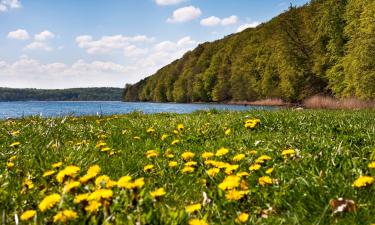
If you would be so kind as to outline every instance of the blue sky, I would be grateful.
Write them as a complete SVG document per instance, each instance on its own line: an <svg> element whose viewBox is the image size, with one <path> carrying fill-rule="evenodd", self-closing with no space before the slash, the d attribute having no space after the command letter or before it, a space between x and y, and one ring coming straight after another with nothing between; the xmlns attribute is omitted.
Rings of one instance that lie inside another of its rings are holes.
<svg viewBox="0 0 375 225"><path fill-rule="evenodd" d="M104 86L122 87L127 83L133 83L152 74L165 65L182 56L184 52L193 49L200 43L220 39L226 35L240 31L248 27L256 27L260 22L265 22L287 9L290 4L297 5L304 5L309 0L52 0L0 0L0 86L12 87L53 88L85 87Z"/></svg>

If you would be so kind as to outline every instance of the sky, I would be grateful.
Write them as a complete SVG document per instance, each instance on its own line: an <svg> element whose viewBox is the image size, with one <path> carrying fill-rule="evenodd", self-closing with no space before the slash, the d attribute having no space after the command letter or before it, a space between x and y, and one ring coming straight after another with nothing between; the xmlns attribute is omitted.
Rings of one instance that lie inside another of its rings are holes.
<svg viewBox="0 0 375 225"><path fill-rule="evenodd" d="M307 3L309 0L52 0L0 0L0 87L58 89L80 87L124 87L126 83L134 83L153 74L159 69L182 56L186 52L195 48L198 44L219 39L229 34L235 33L251 27L255 27L285 11L291 4L299 6Z"/></svg>

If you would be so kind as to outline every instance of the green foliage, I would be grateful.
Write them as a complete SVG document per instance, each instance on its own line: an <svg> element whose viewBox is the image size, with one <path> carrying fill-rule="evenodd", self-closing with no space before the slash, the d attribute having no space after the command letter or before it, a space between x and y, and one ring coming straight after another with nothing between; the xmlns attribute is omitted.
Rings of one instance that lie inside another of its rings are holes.
<svg viewBox="0 0 375 225"><path fill-rule="evenodd" d="M121 101L124 94L130 95L128 90L126 94L123 89L119 88L84 88L62 89L51 90L41 89L22 89L4 88L0 88L0 101Z"/></svg>
<svg viewBox="0 0 375 225"><path fill-rule="evenodd" d="M354 0L313 0L300 8L291 6L288 10L272 20L257 27L248 29L242 32L230 35L221 40L202 44L193 51L186 54L180 59L163 68L148 79L126 88L124 97L126 101L164 101L185 102L210 101L222 102L231 100L238 101L249 101L265 98L280 98L290 101L299 102L308 97L318 94L334 95L336 97L355 97L365 99L375 99L375 52L375 2L371 0L358 1Z"/></svg>

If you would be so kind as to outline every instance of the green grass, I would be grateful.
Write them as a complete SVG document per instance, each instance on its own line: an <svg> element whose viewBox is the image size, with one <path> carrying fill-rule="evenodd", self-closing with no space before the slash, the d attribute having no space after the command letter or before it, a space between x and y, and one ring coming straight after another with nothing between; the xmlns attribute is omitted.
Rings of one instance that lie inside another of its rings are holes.
<svg viewBox="0 0 375 225"><path fill-rule="evenodd" d="M359 188L352 187L353 181L362 175L375 176L375 169L369 169L367 165L375 159L375 111L300 111L282 110L277 111L222 112L214 111L202 111L187 115L167 114L144 115L139 113L108 117L74 117L46 119L36 117L7 121L0 121L0 215L3 224L15 224L15 214L19 218L24 211L32 209L37 210L37 216L26 222L40 224L51 223L55 214L62 209L72 209L78 213L78 217L71 224L95 223L121 224L186 224L193 218L205 219L209 224L235 224L236 217L243 211L251 216L246 224L360 224L369 225L375 222L375 185ZM131 191L113 187L113 197L96 213L89 214L84 209L86 203L74 204L73 199L75 195L94 191L94 185L90 183L68 193L62 194L62 185L57 182L54 175L50 177L41 177L45 171L52 169L51 164L62 161L65 166L72 165L79 166L81 170L77 177L84 175L89 167L96 164L101 167L101 175L108 175L113 181L130 174L134 179L145 177L145 187ZM207 176L206 172L211 166L205 165L201 155L205 151L214 152L223 147L229 149L229 153L222 157L214 157L215 160L239 165L239 169L234 173L245 171L251 175L242 179L248 186L248 194L240 201L227 201L224 192L217 187L227 175L222 171L214 177ZM346 212L334 214L329 201L341 197L354 200L358 208L356 212ZM38 211L38 205L44 197L52 193L60 193L64 198L59 204L44 212ZM194 172L186 174L181 172L184 163L180 155L187 150L196 153L194 159L198 164ZM185 205L203 202L203 191L212 201L197 212L191 214L185 213ZM248 168L261 155L269 155L273 159L266 162L259 171L250 172ZM269 176L273 179L273 184L264 186L258 184L258 177L266 176L265 171L269 168L275 168ZM163 186L168 194L158 199L151 199L149 192ZM174 160L178 162L177 168L168 168L168 159L164 155L168 148L174 153ZM258 117L262 122L253 129L245 129L244 120ZM297 152L297 156L286 159L281 155L282 150L292 148ZM102 153L96 145L102 139L111 150ZM156 150L160 153L157 158L148 159L144 154L149 150ZM233 162L232 157L240 153L246 154L246 158L239 162ZM34 185L32 189L26 188L23 182L26 177L31 179ZM152 164L156 167L153 172L144 172L143 167L148 164ZM7 169L7 163L12 156L16 156L13 167ZM184 124L184 129L177 134L173 133L178 124ZM267 218L262 218L262 211L273 207ZM20 142L19 147L9 147L13 142ZM151 127L155 129L154 134L145 132ZM164 134L170 135L163 142L160 137ZM177 145L171 145L172 140L181 140ZM231 129L230 135L224 135L227 128ZM256 155L248 154L252 150L258 150ZM11 135L15 131L20 131L19 135ZM103 133L107 137L98 137ZM135 135L141 140L134 140ZM116 154L110 156L111 151Z"/></svg>

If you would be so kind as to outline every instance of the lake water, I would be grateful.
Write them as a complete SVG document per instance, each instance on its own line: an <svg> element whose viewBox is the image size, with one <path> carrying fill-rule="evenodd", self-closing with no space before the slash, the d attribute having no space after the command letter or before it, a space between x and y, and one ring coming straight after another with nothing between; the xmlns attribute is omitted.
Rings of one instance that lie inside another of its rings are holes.
<svg viewBox="0 0 375 225"><path fill-rule="evenodd" d="M77 116L84 115L103 115L124 114L136 111L141 111L147 114L154 113L168 112L179 113L190 113L199 110L217 109L220 110L241 110L264 109L269 110L275 108L271 107L261 107L251 106L233 105L211 104L186 104L164 103L136 103L114 102L40 102L37 101L33 102L0 102L0 118L17 118L26 116L37 115L45 117L55 117L69 115L73 115Z"/></svg>

